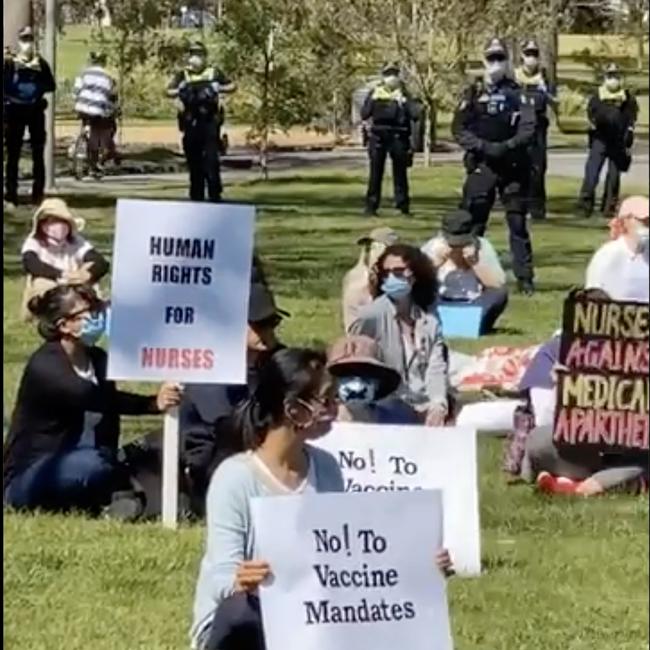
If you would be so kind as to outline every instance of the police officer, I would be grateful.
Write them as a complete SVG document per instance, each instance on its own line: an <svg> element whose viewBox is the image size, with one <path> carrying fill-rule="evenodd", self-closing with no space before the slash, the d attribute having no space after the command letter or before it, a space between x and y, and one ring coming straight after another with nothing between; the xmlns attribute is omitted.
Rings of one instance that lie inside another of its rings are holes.
<svg viewBox="0 0 650 650"><path fill-rule="evenodd" d="M475 234L480 237L484 234L492 207L498 190L505 208L510 235L510 247L513 258L513 268L520 290L527 295L534 294L532 248L526 220L527 148L535 133L535 115L532 105L515 81L508 77L509 65L508 51L504 41L494 38L485 47L485 73L482 85L473 84L467 88L455 113L452 128L455 139L465 151L465 165L467 174L461 206L472 214Z"/></svg>
<svg viewBox="0 0 650 650"><path fill-rule="evenodd" d="M367 142L370 165L370 172L366 200L365 215L376 215L380 204L382 182L387 154L392 160L395 205L398 210L407 217L410 213L410 206L407 170L412 163L411 134L412 123L415 118L415 108L405 91L398 63L388 63L382 69L382 80L367 96L361 110L361 118L366 124Z"/></svg>
<svg viewBox="0 0 650 650"><path fill-rule="evenodd" d="M604 163L608 161L608 167L601 207L604 216L608 216L615 211L620 189L620 174L629 170L632 161L631 152L634 139L634 130L638 112L638 102L623 85L621 71L615 63L610 63L606 68L603 84L599 87L597 93L590 98L587 110L590 124L589 139L589 151L578 206L584 217L591 217L594 207L596 190Z"/></svg>
<svg viewBox="0 0 650 650"><path fill-rule="evenodd" d="M220 140L220 129L223 113L220 109L219 100L220 94L233 92L236 86L218 70L207 65L207 51L203 43L197 41L190 45L187 66L174 77L168 87L167 93L169 97L177 98L181 105L179 113L179 127L183 135L183 147L190 175L190 198L194 201L204 201L206 184L209 202L220 202L222 191L219 156Z"/></svg>
<svg viewBox="0 0 650 650"><path fill-rule="evenodd" d="M542 220L546 218L546 197L545 178L547 166L547 135L549 124L548 110L550 105L554 110L556 105L555 88L549 84L545 69L540 66L540 48L535 40L528 40L522 44L522 65L515 70L515 79L525 92L529 101L534 106L536 117L536 124L535 135L529 147L530 172L528 182L528 210L534 220Z"/></svg>
<svg viewBox="0 0 650 650"><path fill-rule="evenodd" d="M32 28L27 26L18 33L18 52L14 54L5 52L3 89L4 93L4 114L5 140L7 151L6 188L6 199L9 203L18 204L18 168L25 131L28 128L32 154L33 173L32 202L37 205L43 199L45 180L44 149L46 139L45 114L47 102L43 96L55 91L55 81L48 63L36 53Z"/></svg>

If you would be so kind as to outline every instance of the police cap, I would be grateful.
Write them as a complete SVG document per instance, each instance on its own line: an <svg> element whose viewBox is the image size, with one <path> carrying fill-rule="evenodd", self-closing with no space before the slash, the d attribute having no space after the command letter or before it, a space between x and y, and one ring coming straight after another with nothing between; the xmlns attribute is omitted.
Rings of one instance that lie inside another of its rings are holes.
<svg viewBox="0 0 650 650"><path fill-rule="evenodd" d="M621 74L621 71L619 67L616 63L612 62L610 62L605 68L605 75L608 76L617 76Z"/></svg>
<svg viewBox="0 0 650 650"><path fill-rule="evenodd" d="M19 31L18 35L18 39L24 41L34 41L34 35L33 30L31 26L25 26Z"/></svg>
<svg viewBox="0 0 650 650"><path fill-rule="evenodd" d="M398 62L394 61L389 61L384 64L381 69L382 75L397 74L401 73L400 66Z"/></svg>
<svg viewBox="0 0 650 650"><path fill-rule="evenodd" d="M499 55L508 58L508 49L503 39L497 38L496 37L489 40L484 49L484 56L487 58L491 56L497 56Z"/></svg>
<svg viewBox="0 0 650 650"><path fill-rule="evenodd" d="M522 43L521 48L522 53L530 53L539 54L540 50L539 45L535 39L527 39Z"/></svg>
<svg viewBox="0 0 650 650"><path fill-rule="evenodd" d="M195 40L189 43L189 53L199 53L203 54L207 53L207 49L205 45L201 40Z"/></svg>

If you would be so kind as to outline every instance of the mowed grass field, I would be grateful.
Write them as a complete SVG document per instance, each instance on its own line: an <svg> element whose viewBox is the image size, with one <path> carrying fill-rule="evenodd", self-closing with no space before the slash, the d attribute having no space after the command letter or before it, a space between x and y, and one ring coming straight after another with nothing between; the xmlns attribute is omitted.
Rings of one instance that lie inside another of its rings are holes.
<svg viewBox="0 0 650 650"><path fill-rule="evenodd" d="M483 438L479 445L480 506L484 573L479 579L452 579L448 587L456 650L641 650L648 647L648 499L618 495L588 501L544 498L527 486L506 486L500 471L501 441ZM187 647L194 587L204 538L202 526L183 527L174 533L153 524L124 525L81 518L4 514L4 641L13 650L181 650ZM340 285L343 274L357 259L356 239L374 225L393 225L407 241L421 243L437 231L441 214L456 206L462 177L461 168L444 166L413 170L414 220L403 220L386 206L380 219L369 221L360 217L365 178L360 173L331 170L317 174L275 176L269 183L249 182L227 187L227 199L258 205L257 242L280 305L293 314L281 328L282 339L291 344L325 345L340 334ZM582 221L571 215L578 181L553 178L550 184L550 220L533 228L540 291L532 301L515 295L498 333L481 341L481 345L525 344L546 339L558 326L564 293L583 279L585 266L597 245L608 237L602 220ZM4 243L5 413L11 409L23 364L38 342L33 331L18 320L21 281L18 256L19 245L29 229L31 213L24 206L5 218ZM115 195L66 196L87 222L87 235L108 255L111 251ZM137 196L159 199L185 197L185 184L154 185ZM507 250L502 214L495 211L489 235L500 251ZM138 422L127 420L126 435L161 426L157 419ZM465 351L478 347L454 341L453 345ZM286 650L310 650L293 647L288 628Z"/></svg>

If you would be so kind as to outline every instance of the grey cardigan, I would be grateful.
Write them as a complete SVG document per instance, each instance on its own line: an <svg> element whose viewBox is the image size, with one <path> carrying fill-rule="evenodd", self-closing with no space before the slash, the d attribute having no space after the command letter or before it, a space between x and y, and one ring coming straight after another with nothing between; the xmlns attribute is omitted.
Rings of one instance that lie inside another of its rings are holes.
<svg viewBox="0 0 650 650"><path fill-rule="evenodd" d="M372 338L380 345L387 363L396 369L402 377L402 392L405 400L415 406L429 408L435 405L448 406L447 398L448 388L448 367L440 322L433 307L430 311L425 311L414 305L412 315L415 325L415 354L409 361L406 357L395 306L387 296L381 296L362 309L357 320L351 326L349 332L353 334L362 334Z"/></svg>

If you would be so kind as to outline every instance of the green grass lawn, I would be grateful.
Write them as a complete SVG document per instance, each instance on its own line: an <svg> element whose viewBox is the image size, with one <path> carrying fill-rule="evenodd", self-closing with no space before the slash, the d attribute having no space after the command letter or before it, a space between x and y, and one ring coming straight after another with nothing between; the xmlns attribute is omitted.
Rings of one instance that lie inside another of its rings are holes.
<svg viewBox="0 0 650 650"><path fill-rule="evenodd" d="M586 502L542 498L527 487L506 487L499 471L501 442L482 439L479 444L481 523L485 574L479 579L453 579L450 583L450 607L457 650L641 650L648 646L648 499L613 496ZM153 524L125 525L75 518L4 515L5 643L16 650L181 650L186 647L194 587L204 532L197 526L170 533ZM289 343L323 345L341 333L339 299L342 273L357 260L356 237L378 223L395 226L407 240L420 243L437 231L440 215L457 204L462 172L457 168L414 169L413 203L416 219L405 221L386 208L380 220L370 222L359 217L365 181L360 173L328 172L276 177L267 183L249 182L227 188L227 198L258 205L257 241L280 305L294 315L282 328L282 337ZM550 184L550 221L533 229L540 289L533 301L514 296L498 333L481 344L524 343L544 340L558 327L563 293L583 280L584 268L595 247L608 236L603 222L577 220L571 213L578 180L554 179ZM29 228L30 212L21 207L15 215L5 217L4 246L5 409L10 410L23 363L38 341L34 333L17 319L21 284L17 251ZM110 254L114 195L65 197L88 220L87 234L105 252ZM185 185L152 186L146 195L154 199L185 196ZM493 218L490 235L500 252L507 248L502 216L498 211ZM128 434L160 424L155 419L140 425L131 419L126 427ZM477 346L453 342L459 349L470 350Z"/></svg>

